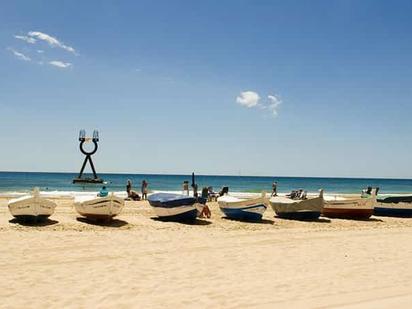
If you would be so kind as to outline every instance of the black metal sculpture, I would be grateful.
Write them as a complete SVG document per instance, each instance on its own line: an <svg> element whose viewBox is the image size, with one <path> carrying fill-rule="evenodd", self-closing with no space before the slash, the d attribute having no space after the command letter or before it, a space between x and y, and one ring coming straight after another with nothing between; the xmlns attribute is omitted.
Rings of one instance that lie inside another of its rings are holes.
<svg viewBox="0 0 412 309"><path fill-rule="evenodd" d="M85 158L78 177L73 179L73 183L92 183L99 184L104 182L103 179L99 178L97 175L91 156L97 152L98 146L97 142L99 141L99 134L97 130L93 130L93 137L91 138L86 137L86 131L81 129L79 135L80 147L80 151L86 156ZM89 162L93 173L94 178L83 178L83 173L87 162ZM90 152L86 151L83 147L84 143L88 142L92 141L94 145L94 149Z"/></svg>

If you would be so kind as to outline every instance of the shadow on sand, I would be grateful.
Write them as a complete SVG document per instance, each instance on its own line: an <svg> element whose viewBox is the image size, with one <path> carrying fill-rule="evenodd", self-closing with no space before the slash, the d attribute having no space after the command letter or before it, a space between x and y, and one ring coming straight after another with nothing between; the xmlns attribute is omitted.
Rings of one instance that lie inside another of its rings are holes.
<svg viewBox="0 0 412 309"><path fill-rule="evenodd" d="M187 225L208 225L212 224L212 222L197 218L197 219L193 221L193 220L184 221L180 220L179 221L175 220L170 220L157 217L151 217L151 220L162 222L169 222L182 224Z"/></svg>
<svg viewBox="0 0 412 309"><path fill-rule="evenodd" d="M266 219L256 220L238 219L230 218L226 217L222 217L222 219L230 221L246 223L257 224L265 224L272 225L275 223L273 222L275 221Z"/></svg>
<svg viewBox="0 0 412 309"><path fill-rule="evenodd" d="M80 222L92 225L108 227L119 228L124 226L128 224L126 221L118 219L106 220L90 219L82 217L77 217L76 220Z"/></svg>
<svg viewBox="0 0 412 309"><path fill-rule="evenodd" d="M285 218L277 216L275 216L276 219L283 220L293 221L306 222L326 223L331 223L332 221L328 218L315 218L311 219L299 218L293 218L295 219L289 218Z"/></svg>
<svg viewBox="0 0 412 309"><path fill-rule="evenodd" d="M20 219L14 218L10 220L9 219L9 223L22 225L23 226L30 226L37 227L48 226L53 225L58 223L58 221L49 219L48 218L44 219Z"/></svg>
<svg viewBox="0 0 412 309"><path fill-rule="evenodd" d="M339 220L348 220L352 221L369 222L385 222L381 219L377 218L355 218L357 217L352 218L348 217L349 218L337 218L339 217L333 218L333 217L330 219ZM328 217L327 220L329 220L330 221Z"/></svg>

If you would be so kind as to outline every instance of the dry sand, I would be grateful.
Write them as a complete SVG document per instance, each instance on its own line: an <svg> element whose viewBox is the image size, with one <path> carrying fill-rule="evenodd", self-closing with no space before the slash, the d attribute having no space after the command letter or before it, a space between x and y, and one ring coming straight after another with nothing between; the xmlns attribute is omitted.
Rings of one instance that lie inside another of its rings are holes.
<svg viewBox="0 0 412 309"><path fill-rule="evenodd" d="M153 213L146 202L128 202L122 214L109 226L93 225L79 219L69 199L59 199L56 212L46 226L24 226L14 222L8 211L6 199L0 199L0 308L92 307L105 308L115 307L124 308L191 307L236 308L241 307L278 308L412 308L412 219L380 218L374 217L369 221L334 220L324 219L318 222L300 222L277 219L270 208L265 214L263 223L245 223L223 219L215 202L211 204L213 217L209 220L199 220L196 225L160 222L153 219Z"/></svg>

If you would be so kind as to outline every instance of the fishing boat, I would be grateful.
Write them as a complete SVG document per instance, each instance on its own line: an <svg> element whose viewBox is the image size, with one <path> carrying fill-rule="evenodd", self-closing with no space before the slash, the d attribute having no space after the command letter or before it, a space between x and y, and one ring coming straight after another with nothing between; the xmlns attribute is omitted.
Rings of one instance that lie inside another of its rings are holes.
<svg viewBox="0 0 412 309"><path fill-rule="evenodd" d="M377 203L374 209L374 215L378 216L401 217L412 217L412 196L385 196L387 197L378 198Z"/></svg>
<svg viewBox="0 0 412 309"><path fill-rule="evenodd" d="M254 221L261 220L263 214L267 208L267 200L265 196L266 195L263 191L261 196L257 198L238 198L233 196L227 195L222 196L217 199L218 203L220 209L227 218L239 220L249 220Z"/></svg>
<svg viewBox="0 0 412 309"><path fill-rule="evenodd" d="M374 209L376 202L376 190L372 194L367 196L356 198L350 198L336 197L331 200L326 200L325 203L322 214L323 216L331 218L354 219L368 219L374 213Z"/></svg>
<svg viewBox="0 0 412 309"><path fill-rule="evenodd" d="M168 193L155 193L148 197L149 204L153 207L155 214L161 219L167 221L195 221L198 215L201 214L206 203L206 198L187 196L187 195Z"/></svg>
<svg viewBox="0 0 412 309"><path fill-rule="evenodd" d="M80 215L89 219L98 220L110 221L115 216L119 215L124 206L124 199L117 197L112 193L107 196L101 197L95 195L85 196L79 196L75 197L74 204L76 210Z"/></svg>
<svg viewBox="0 0 412 309"><path fill-rule="evenodd" d="M53 214L56 206L55 202L41 196L38 188L35 188L30 195L23 196L19 198L13 199L8 202L8 207L10 212L16 219L24 221L32 221L34 222L44 220Z"/></svg>
<svg viewBox="0 0 412 309"><path fill-rule="evenodd" d="M295 198L291 198L290 196L274 196L270 198L269 202L278 217L287 219L300 220L314 220L318 219L324 206L323 191L324 190L320 190L319 196L315 197L311 197L300 199L299 197Z"/></svg>
<svg viewBox="0 0 412 309"><path fill-rule="evenodd" d="M169 193L157 193L153 194L148 197L149 204L153 207L155 214L162 220L166 221L189 222L194 222L198 216L202 216L205 212L209 213L207 217L210 217L210 211L206 204L208 198L198 197L197 192L198 185L195 182L195 174L192 172L192 182L191 186L193 189L193 196Z"/></svg>

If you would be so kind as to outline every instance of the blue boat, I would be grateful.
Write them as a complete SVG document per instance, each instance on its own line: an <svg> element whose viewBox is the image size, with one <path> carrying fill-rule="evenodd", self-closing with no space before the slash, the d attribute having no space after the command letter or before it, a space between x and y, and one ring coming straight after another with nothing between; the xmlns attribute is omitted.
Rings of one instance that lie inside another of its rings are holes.
<svg viewBox="0 0 412 309"><path fill-rule="evenodd" d="M161 219L167 221L178 221L182 222L195 221L199 213L201 213L206 203L206 199L199 197L198 198L180 194L164 193L157 193L149 196L148 199L149 203L153 208L157 216Z"/></svg>
<svg viewBox="0 0 412 309"><path fill-rule="evenodd" d="M218 203L221 210L227 218L232 219L238 220L253 221L258 221L262 219L263 214L267 208L265 199L264 195L258 198L247 199L234 197L232 196L226 195L218 198Z"/></svg>
<svg viewBox="0 0 412 309"><path fill-rule="evenodd" d="M377 200L377 204L374 209L374 215L378 216L397 217L412 217L412 196L389 196L384 198L380 198Z"/></svg>

